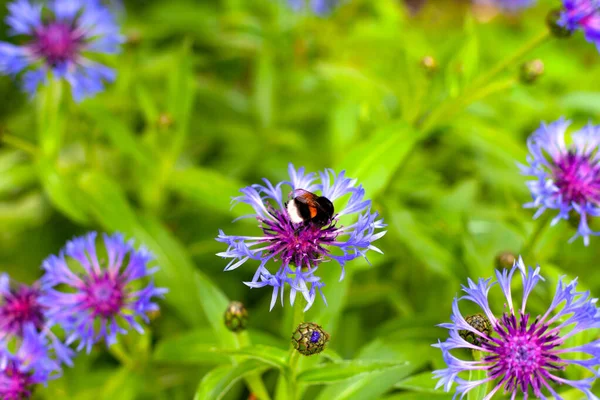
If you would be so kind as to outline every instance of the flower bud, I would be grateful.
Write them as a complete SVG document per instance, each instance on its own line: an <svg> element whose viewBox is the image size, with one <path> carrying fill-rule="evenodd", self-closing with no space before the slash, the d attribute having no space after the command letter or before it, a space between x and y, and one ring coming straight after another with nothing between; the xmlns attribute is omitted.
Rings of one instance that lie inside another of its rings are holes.
<svg viewBox="0 0 600 400"><path fill-rule="evenodd" d="M468 324L478 331L485 335L489 337L492 332L491 324L488 318L480 314L476 314L465 317L465 319ZM459 330L459 334L463 339L472 344L478 346L482 344L485 339L468 330Z"/></svg>
<svg viewBox="0 0 600 400"><path fill-rule="evenodd" d="M549 12L546 18L546 22L548 27L553 35L558 38L566 38L572 36L572 31L560 25L559 21L561 17L562 9L554 9Z"/></svg>
<svg viewBox="0 0 600 400"><path fill-rule="evenodd" d="M167 113L160 113L159 117L157 122L159 127L163 129L167 129L171 127L173 125L174 121L172 117Z"/></svg>
<svg viewBox="0 0 600 400"><path fill-rule="evenodd" d="M422 58L420 63L422 67L428 74L432 74L436 72L438 68L438 65L436 61L433 57L428 55Z"/></svg>
<svg viewBox="0 0 600 400"><path fill-rule="evenodd" d="M516 260L516 258L515 254L509 251L503 251L497 255L495 260L497 269L508 269L512 268Z"/></svg>
<svg viewBox="0 0 600 400"><path fill-rule="evenodd" d="M322 352L330 338L329 334L322 329L318 324L307 322L300 324L292 336L292 343L295 349L302 354L308 356Z"/></svg>
<svg viewBox="0 0 600 400"><path fill-rule="evenodd" d="M239 332L245 330L247 326L248 317L248 313L244 305L240 302L236 301L232 301L228 306L226 311L224 315L224 321L226 326L230 331L235 332Z"/></svg>
<svg viewBox="0 0 600 400"><path fill-rule="evenodd" d="M526 62L521 65L520 78L521 82L527 84L531 84L537 80L544 72L544 65L543 61L539 59L537 59L530 61Z"/></svg>

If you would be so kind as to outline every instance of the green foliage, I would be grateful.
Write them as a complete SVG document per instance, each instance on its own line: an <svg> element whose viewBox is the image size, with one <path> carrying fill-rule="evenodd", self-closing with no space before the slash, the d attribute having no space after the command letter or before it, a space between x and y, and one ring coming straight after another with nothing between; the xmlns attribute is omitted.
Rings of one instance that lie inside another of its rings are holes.
<svg viewBox="0 0 600 400"><path fill-rule="evenodd" d="M123 53L108 61L118 70L118 81L95 98L76 104L70 98L66 85L53 81L30 102L9 77L0 77L0 90L8 107L0 112L0 223L3 229L0 245L0 270L29 283L41 276L40 264L48 254L56 253L68 238L89 230L120 232L149 248L156 257L157 284L170 290L145 335L128 335L109 350L97 348L88 356L82 355L63 377L36 391L38 399L247 399L251 391L261 399L373 400L448 399L453 397L436 387L430 371L444 367L440 351L430 345L448 334L434 325L450 320L451 301L467 278L492 276L495 256L502 251L525 252L527 264L540 264L547 279L527 304L533 314L544 313L559 276L580 277L580 282L597 297L600 293L600 275L595 273L599 242L566 244L574 229L566 222L543 231L534 247L526 245L536 228L531 211L521 207L530 197L515 162L526 162L526 137L543 121L553 121L564 115L579 126L590 120L600 124L600 67L598 51L581 37L543 42L544 18L554 2L544 1L520 15L486 14L462 0L429 1L419 13L410 13L401 0L350 0L325 17L293 12L283 0L129 1L122 19L127 39ZM289 162L315 172L329 167L358 179L388 226L388 234L375 244L385 254L369 253L370 264L360 258L348 264L344 281L333 262L320 266L328 306L319 297L304 319L321 325L332 336L327 351L305 358L293 353L289 339L295 327L292 307L269 309L270 291L245 287L254 272L249 263L233 272L222 272L226 261L214 255L225 248L214 240L220 229L249 236L258 232L254 220L231 221L252 211L245 205L230 206L239 189L266 177L273 181L284 180ZM236 335L225 327L222 316L230 300L243 301L249 312L249 330ZM530 86L518 84L519 63L534 58L543 59L546 73ZM540 41L519 58L509 58L532 38ZM424 56L434 57L438 68L428 71L420 65ZM502 312L502 298L492 294L493 308ZM470 393L468 399L482 399L486 388ZM575 392L559 388L564 398L578 398ZM584 371L574 371L567 378L580 379Z"/></svg>

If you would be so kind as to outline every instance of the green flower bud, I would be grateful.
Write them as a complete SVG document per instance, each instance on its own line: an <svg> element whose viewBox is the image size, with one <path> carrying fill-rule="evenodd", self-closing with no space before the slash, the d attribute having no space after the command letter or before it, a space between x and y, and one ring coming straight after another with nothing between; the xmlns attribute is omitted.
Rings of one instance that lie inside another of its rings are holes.
<svg viewBox="0 0 600 400"><path fill-rule="evenodd" d="M512 268L516 260L516 258L515 254L509 251L503 251L496 256L496 267L499 269L508 269Z"/></svg>
<svg viewBox="0 0 600 400"><path fill-rule="evenodd" d="M302 354L308 356L322 352L330 338L329 334L322 329L318 324L307 322L300 324L292 336L292 343L295 349Z"/></svg>
<svg viewBox="0 0 600 400"><path fill-rule="evenodd" d="M226 311L224 315L224 320L225 324L229 330L233 332L237 332L245 330L247 325L248 317L248 313L244 305L240 302L232 301L228 306Z"/></svg>
<svg viewBox="0 0 600 400"><path fill-rule="evenodd" d="M572 36L572 31L558 24L562 10L560 9L554 9L547 14L546 21L547 25L553 35L558 38L566 38Z"/></svg>
<svg viewBox="0 0 600 400"><path fill-rule="evenodd" d="M489 337L492 332L492 328L489 319L481 314L474 314L465 318L466 322L475 329ZM485 340L485 339L478 335L470 331L466 330L459 330L459 334L462 338L468 342L477 346L481 345Z"/></svg>
<svg viewBox="0 0 600 400"><path fill-rule="evenodd" d="M530 84L536 81L544 72L544 65L543 61L539 59L536 59L531 61L523 63L521 66L520 78L522 83Z"/></svg>

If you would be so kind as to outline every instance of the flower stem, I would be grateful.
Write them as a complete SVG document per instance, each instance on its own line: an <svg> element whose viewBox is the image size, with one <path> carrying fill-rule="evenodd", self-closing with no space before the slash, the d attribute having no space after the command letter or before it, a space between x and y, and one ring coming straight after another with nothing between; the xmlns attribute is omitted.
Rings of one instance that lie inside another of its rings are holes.
<svg viewBox="0 0 600 400"><path fill-rule="evenodd" d="M510 56L504 59L497 64L485 74L475 81L470 87L477 88L487 84L491 81L498 75L513 65L520 61L523 57L549 39L551 36L549 29L546 29L534 37L528 42L527 42L514 53Z"/></svg>
<svg viewBox="0 0 600 400"><path fill-rule="evenodd" d="M37 97L38 102L37 107L37 125L39 145L45 156L49 156L52 159L56 157L61 147L61 143L63 139L64 125L64 116L62 110L63 88L62 81L52 76L47 85L44 86Z"/></svg>
<svg viewBox="0 0 600 400"><path fill-rule="evenodd" d="M271 400L270 396L259 373L255 374L250 374L244 379L249 390L260 400ZM239 349L250 346L251 342L248 333L245 331L235 335L236 338L235 343L235 347Z"/></svg>
<svg viewBox="0 0 600 400"><path fill-rule="evenodd" d="M524 259L531 255L536 245L543 235L543 233L548 225L549 220L551 219L551 215L548 213L544 213L536 222L536 226L534 230L531 235L525 243L522 248L520 254Z"/></svg>
<svg viewBox="0 0 600 400"><path fill-rule="evenodd" d="M298 386L296 380L297 373L300 356L300 352L297 351L292 344L290 349L290 353L288 361L289 370L288 377L288 400L296 400L298 397ZM294 306L291 333L304 321L304 308L306 304L303 298L295 300Z"/></svg>

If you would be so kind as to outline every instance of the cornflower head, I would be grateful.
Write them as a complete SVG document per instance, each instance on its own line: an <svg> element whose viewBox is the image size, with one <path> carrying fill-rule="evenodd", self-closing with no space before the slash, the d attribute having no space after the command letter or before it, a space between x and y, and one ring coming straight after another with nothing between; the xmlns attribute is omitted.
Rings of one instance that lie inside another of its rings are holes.
<svg viewBox="0 0 600 400"><path fill-rule="evenodd" d="M340 0L288 0L288 3L293 10L297 11L301 11L306 7L307 3L313 13L318 15L323 16L331 12L340 2Z"/></svg>
<svg viewBox="0 0 600 400"><path fill-rule="evenodd" d="M590 229L588 222L588 217L600 216L600 166L598 150L600 143L600 127L589 125L571 135L571 145L566 145L565 132L571 121L561 120L548 124L543 123L528 139L527 143L530 154L526 157L529 165L519 165L523 174L534 176L535 180L527 182L533 201L523 206L527 208L538 208L533 218L537 218L548 209L557 210L558 214L552 220L551 225L555 225L562 219L568 219L578 213L579 219L577 231L571 241L581 236L586 247L589 243L589 236L599 234Z"/></svg>
<svg viewBox="0 0 600 400"><path fill-rule="evenodd" d="M126 242L121 234L103 235L106 257L99 257L96 244L96 232L91 232L83 236L72 239L58 255L51 255L43 263L44 274L41 279L44 294L39 301L48 308L47 315L50 320L63 327L67 334L67 344L79 341L78 352L84 348L89 353L94 344L103 340L109 345L115 343L117 334L126 334L130 327L143 334L143 328L138 319L150 323L147 314L158 310L158 305L154 302L154 298L162 298L168 290L155 287L150 275L158 270L148 266L154 257L143 247L135 251L132 241Z"/></svg>
<svg viewBox="0 0 600 400"><path fill-rule="evenodd" d="M539 281L544 280L540 273L540 268L526 268L520 257L511 269L496 270L496 280L480 278L477 284L469 279L468 286L461 286L465 295L453 301L451 322L438 325L449 330L449 338L433 346L441 349L448 368L434 371L435 378L439 379L437 387L444 386L446 391L450 391L453 383L457 383L456 394L462 398L470 391L478 386L492 384L492 388L483 400L489 400L501 389L514 400L519 393L527 400L530 389L537 398L546 398L545 391L557 399L562 399L556 391L553 385L568 385L581 391L590 399L597 399L591 388L597 376L600 363L600 339L570 347L564 343L571 337L587 330L600 328L600 310L596 305L597 299L590 298L590 292L576 292L577 278L568 284L563 284L563 278L559 279L554 296L546 312L533 318L526 310L527 299ZM506 299L505 312L498 318L489 303L488 292L497 283ZM513 275L518 271L522 277L523 293L520 309L514 308L511 287ZM558 375L567 368L577 366L587 368L593 373L592 377L576 380L565 379ZM458 304L460 300L467 300L481 308L483 315L463 317ZM479 356L473 361L462 360L450 352L457 349L470 349ZM485 372L485 378L478 380L467 380L462 376L478 370Z"/></svg>
<svg viewBox="0 0 600 400"><path fill-rule="evenodd" d="M9 13L6 19L11 34L23 38L20 45L0 41L0 73L15 76L23 71L23 89L31 95L35 93L39 85L45 83L50 75L68 82L71 86L73 97L77 102L85 97L94 95L104 89L104 82L112 82L115 78L115 72L106 66L91 60L87 56L91 53L115 54L119 52L123 38L119 33L119 28L108 8L98 0L50 0L46 6L27 0L16 0L8 4Z"/></svg>
<svg viewBox="0 0 600 400"><path fill-rule="evenodd" d="M556 23L570 32L578 30L582 30L587 41L595 44L600 52L600 0L563 0L563 10L561 10Z"/></svg>
<svg viewBox="0 0 600 400"><path fill-rule="evenodd" d="M321 264L330 261L336 261L342 268L340 280L344 278L344 268L346 263L358 257L366 257L367 250L381 251L371 244L386 233L383 229L385 225L376 212L371 212L371 200L365 200L365 190L352 179L346 177L344 171L336 175L333 170L327 170L318 174L312 173L305 174L304 168L295 169L291 163L288 168L290 180L274 184L264 178L264 184L255 184L241 189L242 195L233 199L234 203L247 203L254 209L254 214L245 217L257 218L261 234L256 236L232 236L220 231L217 240L228 245L227 251L216 254L230 260L224 271L231 271L251 260L256 261L259 265L251 281L244 283L251 288L272 287L271 310L279 294L282 304L286 284L290 287L290 304L294 303L297 292L301 293L307 302L306 309L311 308L318 290L325 301L322 289L324 284L316 273ZM314 196L319 203L310 208L299 209L290 205L301 204ZM266 267L269 260L277 264L276 272L272 272ZM339 221L343 216L355 221L345 226ZM294 196L301 196L299 204ZM300 213L305 216L302 222ZM311 192L319 192L318 196Z"/></svg>
<svg viewBox="0 0 600 400"><path fill-rule="evenodd" d="M14 353L9 350L13 343L8 343L5 339L0 342L0 398L4 400L19 400L31 398L34 387L40 384L45 385L48 381L59 377L61 373L60 365L49 356L48 343L45 336L37 331L34 326L29 324L24 329L22 338L18 340L17 349Z"/></svg>
<svg viewBox="0 0 600 400"><path fill-rule="evenodd" d="M25 333L26 327L31 327L44 336L51 342L50 350L54 352L57 358L68 365L72 365L73 351L60 340L50 329L52 325L46 316L47 308L40 303L40 298L42 294L39 282L29 286L11 282L8 274L0 274L0 340L8 340L15 337L23 338Z"/></svg>

